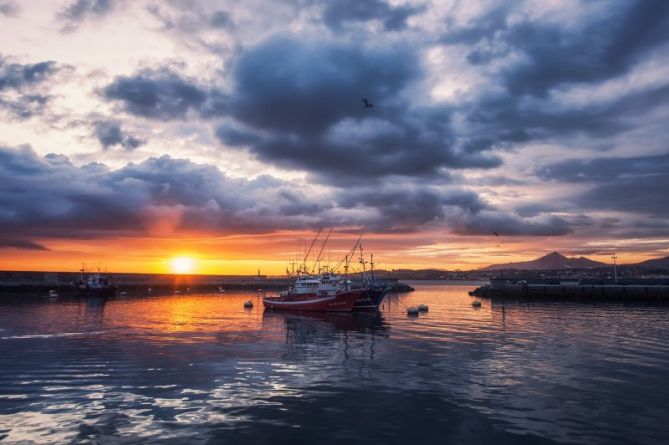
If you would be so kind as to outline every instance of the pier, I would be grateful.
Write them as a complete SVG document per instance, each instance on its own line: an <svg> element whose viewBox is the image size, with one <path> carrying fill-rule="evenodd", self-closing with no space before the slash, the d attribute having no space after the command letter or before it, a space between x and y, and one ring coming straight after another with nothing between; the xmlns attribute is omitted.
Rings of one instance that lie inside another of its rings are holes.
<svg viewBox="0 0 669 445"><path fill-rule="evenodd" d="M482 286L469 293L474 296L487 297L527 299L578 300L635 301L664 301L669 302L669 283L654 281L637 280L636 282L618 283L592 283L575 281L571 282L548 283L542 282L527 282L523 280L513 282L496 279L498 280L491 280L491 284Z"/></svg>

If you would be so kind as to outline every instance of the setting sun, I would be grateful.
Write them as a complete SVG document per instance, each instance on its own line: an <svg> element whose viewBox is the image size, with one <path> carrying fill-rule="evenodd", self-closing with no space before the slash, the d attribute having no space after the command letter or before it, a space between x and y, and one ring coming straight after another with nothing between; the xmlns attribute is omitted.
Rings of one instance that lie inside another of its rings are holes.
<svg viewBox="0 0 669 445"><path fill-rule="evenodd" d="M177 257L172 260L171 264L174 271L181 274L191 272L193 265L193 260L188 257Z"/></svg>

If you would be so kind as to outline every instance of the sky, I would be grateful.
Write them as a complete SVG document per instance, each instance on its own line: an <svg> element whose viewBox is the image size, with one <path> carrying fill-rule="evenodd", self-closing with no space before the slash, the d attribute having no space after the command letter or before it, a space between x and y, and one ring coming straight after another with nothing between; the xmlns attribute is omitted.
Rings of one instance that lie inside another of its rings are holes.
<svg viewBox="0 0 669 445"><path fill-rule="evenodd" d="M303 251L318 229L334 229L324 255L336 261L362 236L365 253L374 252L378 268L473 269L495 263L527 260L554 251L610 262L614 250L624 264L669 255L669 99L669 2L661 0L528 0L508 1L283 0L259 1L0 0L0 270L77 270L82 262L99 262L111 270L129 272L168 272L175 257L192 258L195 273L283 273L287 259ZM374 105L365 109L362 97Z"/></svg>

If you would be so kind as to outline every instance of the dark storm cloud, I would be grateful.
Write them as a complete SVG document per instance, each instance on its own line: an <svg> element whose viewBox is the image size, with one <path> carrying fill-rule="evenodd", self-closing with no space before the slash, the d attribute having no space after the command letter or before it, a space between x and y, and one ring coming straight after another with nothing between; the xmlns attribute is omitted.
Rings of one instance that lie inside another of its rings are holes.
<svg viewBox="0 0 669 445"><path fill-rule="evenodd" d="M103 92L107 98L120 101L128 113L152 119L168 119L183 118L190 110L201 111L206 102L208 93L195 83L182 78L176 74L166 70L156 71L146 70L131 76L121 76L116 78L113 83L106 87Z"/></svg>
<svg viewBox="0 0 669 445"><path fill-rule="evenodd" d="M464 43L472 45L468 58L472 64L485 63L492 59L514 53L522 59L503 70L501 79L511 93L543 96L557 86L573 83L590 83L610 79L625 73L652 50L665 43L669 37L669 3L662 0L636 1L612 1L611 7L577 27L526 21L509 24L508 14L515 11L510 7L496 8L485 14L477 21L465 27L452 29L442 38L445 43Z"/></svg>
<svg viewBox="0 0 669 445"><path fill-rule="evenodd" d="M219 10L214 13L209 20L210 25L216 28L230 28L234 26L234 23L229 13L223 10Z"/></svg>
<svg viewBox="0 0 669 445"><path fill-rule="evenodd" d="M475 140L455 140L450 125L450 111L442 107L413 107L401 93L421 72L417 55L407 47L373 48L337 43L308 42L285 36L267 40L243 53L233 69L234 89L229 93L203 86L196 80L184 78L168 70L146 70L131 76L118 77L102 91L106 98L120 102L128 113L152 119L183 119L190 113L203 118L226 117L216 130L216 136L225 144L247 148L261 159L289 168L304 170L327 182L339 182L354 178L373 179L389 175L444 176L443 168L488 168L500 165L500 159L486 152L490 147ZM374 109L363 109L361 97L367 97L375 103Z"/></svg>
<svg viewBox="0 0 669 445"><path fill-rule="evenodd" d="M533 217L539 215L543 213L549 212L557 210L555 207L549 204L539 203L532 203L517 207L515 210L518 215L524 217Z"/></svg>
<svg viewBox="0 0 669 445"><path fill-rule="evenodd" d="M531 218L524 218L512 214L491 210L492 211L484 210L475 214L455 215L454 226L454 232L469 235L485 235L490 236L496 232L503 236L560 236L569 234L573 232L568 221L555 215L542 215Z"/></svg>
<svg viewBox="0 0 669 445"><path fill-rule="evenodd" d="M84 22L93 19L98 19L106 16L112 12L123 0L74 0L58 13L58 18L63 24L62 31L71 31L75 29Z"/></svg>
<svg viewBox="0 0 669 445"><path fill-rule="evenodd" d="M334 30L339 30L343 25L353 22L364 22L372 20L379 20L383 25L386 30L393 31L404 29L408 18L425 10L425 6L408 6L404 5L396 6L391 6L387 2L380 0L369 0L365 1L351 0L324 1L323 20L325 24Z"/></svg>
<svg viewBox="0 0 669 445"><path fill-rule="evenodd" d="M669 154L655 156L620 158L599 158L587 160L569 160L544 167L537 172L539 177L553 181L591 184L590 189L575 196L574 201L582 208L628 212L664 217L669 216L669 209L667 205L669 185Z"/></svg>
<svg viewBox="0 0 669 445"><path fill-rule="evenodd" d="M458 234L492 236L493 231L508 236L562 236L572 232L571 223L563 218L548 214L538 214L531 217L520 216L499 210L483 200L474 192L460 189L454 186L444 189L425 183L419 184L398 180L382 187L360 187L353 189L342 189L335 198L338 207L352 211L360 210L355 221L343 220L339 222L350 225L354 223L374 232L393 233L413 232L426 228L449 228Z"/></svg>
<svg viewBox="0 0 669 445"><path fill-rule="evenodd" d="M493 8L465 26L451 27L442 38L442 43L464 45L468 48L468 61L474 65L484 65L494 59L497 63L485 68L490 71L490 86L481 86L472 100L460 102L457 108L469 126L468 133L476 135L468 144L482 152L509 149L535 141L552 141L567 147L569 137L586 136L584 143L595 149L606 148L613 137L648 123L645 117L660 107L666 107L669 96L669 84L614 91L590 103L573 104L572 100L555 101L549 93L559 93L574 85L600 87L604 82L628 73L669 40L669 3L660 1L636 2L620 0L603 10L583 14L568 23L523 20L522 6L507 4ZM604 4L584 3L583 7Z"/></svg>
<svg viewBox="0 0 669 445"><path fill-rule="evenodd" d="M544 179L557 180L563 182L608 182L620 180L626 177L635 179L639 179L647 177L661 182L662 178L669 179L669 154L653 156L620 158L598 158L581 160L575 159L565 161L540 168L537 172L538 176Z"/></svg>
<svg viewBox="0 0 669 445"><path fill-rule="evenodd" d="M641 117L660 107L666 107L669 96L669 84L629 93L610 100L575 107L561 106L544 102L526 102L516 99L507 93L491 93L483 97L478 101L462 108L466 115L466 120L477 132L490 135L485 138L473 139L477 149L483 151L486 147L503 149L534 140L556 139L559 141L575 135L584 135L601 139L591 139L593 145L602 144L608 137L612 137L638 127L642 122Z"/></svg>
<svg viewBox="0 0 669 445"><path fill-rule="evenodd" d="M93 126L93 130L94 134L102 146L105 150L111 147L119 146L127 150L133 150L142 145L146 142L134 136L126 134L122 129L120 123L113 121L98 121Z"/></svg>
<svg viewBox="0 0 669 445"><path fill-rule="evenodd" d="M45 82L59 70L54 61L47 61L31 64L14 63L0 55L0 109L4 109L13 117L21 119L29 118L43 111L49 101L50 97L44 90Z"/></svg>
<svg viewBox="0 0 669 445"><path fill-rule="evenodd" d="M14 17L18 16L20 9L18 5L14 2L4 2L0 3L0 14L1 14L7 17Z"/></svg>
<svg viewBox="0 0 669 445"><path fill-rule="evenodd" d="M12 63L0 55L0 93L4 90L11 89L19 90L25 87L37 84L45 80L56 71L56 64L52 61L48 61L31 64Z"/></svg>
<svg viewBox="0 0 669 445"><path fill-rule="evenodd" d="M33 250L44 251L51 250L44 246L30 240L18 239L0 239L0 249L6 249Z"/></svg>
<svg viewBox="0 0 669 445"><path fill-rule="evenodd" d="M488 168L500 165L498 157L482 152L489 147L472 147L461 141L456 141L452 133L450 111L445 108L415 107L402 95L403 90L420 77L421 71L417 55L407 47L375 48L335 43L318 43L290 38L272 38L243 53L234 70L235 87L230 96L227 113L235 120L224 122L215 133L223 143L246 146L261 159L289 168L305 170L327 181L341 182L354 178L371 180L389 175L435 176L441 174L444 167L463 168ZM375 104L373 109L363 109L361 97L366 97Z"/></svg>
<svg viewBox="0 0 669 445"><path fill-rule="evenodd" d="M427 224L437 224L442 225L450 207L469 213L476 213L488 206L475 193L456 189L445 191L424 184L420 185L397 182L396 184L378 188L361 187L354 189L344 189L340 191L337 200L339 206L346 209L374 210L358 219L363 221L366 228L376 232L411 232Z"/></svg>
<svg viewBox="0 0 669 445"><path fill-rule="evenodd" d="M139 164L131 163L120 169L112 170L101 164L91 164L78 167L72 164L66 156L52 154L40 159L28 146L18 149L0 149L0 177L4 178L0 185L0 230L4 236L27 237L99 237L117 234L140 235L151 231L153 226L166 220L172 222L173 229L212 230L222 233L229 231L246 233L272 230L276 228L304 227L312 223L300 215L288 219L278 210L285 206L294 206L298 201L307 206L309 201L299 191L291 189L287 183L268 176L261 176L253 180L231 179L214 167L168 157L151 158Z"/></svg>
<svg viewBox="0 0 669 445"><path fill-rule="evenodd" d="M369 111L362 108L361 97L365 96L376 102L377 108L391 105L397 92L418 74L416 55L404 48L375 50L367 50L361 47L329 43L311 43L292 38L277 37L268 40L244 53L236 66L234 76L236 84L232 114L241 121L264 129L302 134L317 134L343 118L363 118L369 116Z"/></svg>
<svg viewBox="0 0 669 445"><path fill-rule="evenodd" d="M481 200L475 193L454 188L442 190L427 183L388 185L381 189L372 188L342 189L306 196L300 186L265 175L252 180L229 178L215 167L167 157L150 158L139 164L130 163L114 171L101 164L74 166L66 156L52 154L40 158L29 146L16 149L0 149L0 227L4 239L29 240L44 238L97 238L111 236L139 236L155 232L155 227L170 233L186 230L222 233L246 233L269 232L280 229L311 229L324 226L353 227L380 232L411 232L425 226L440 227L452 225L472 233L476 230L469 221L488 219L496 215L498 229L517 234L557 234L548 231L542 222L529 222L514 216L507 216L516 224L511 230L498 223L502 214Z"/></svg>

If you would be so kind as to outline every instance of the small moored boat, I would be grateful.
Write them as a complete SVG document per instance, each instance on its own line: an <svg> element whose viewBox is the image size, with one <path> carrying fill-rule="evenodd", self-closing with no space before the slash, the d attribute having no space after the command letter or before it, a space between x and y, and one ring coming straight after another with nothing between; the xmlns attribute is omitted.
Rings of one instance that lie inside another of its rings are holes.
<svg viewBox="0 0 669 445"><path fill-rule="evenodd" d="M111 284L107 277L102 275L99 266L97 271L92 273L87 271L85 263L80 270L80 279L72 284L76 287L78 296L85 297L114 297L116 294L118 289L116 285Z"/></svg>

